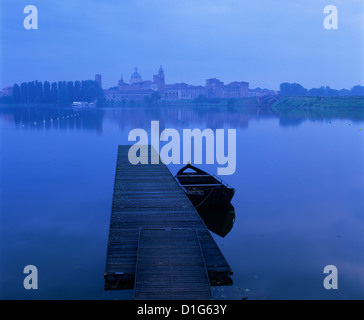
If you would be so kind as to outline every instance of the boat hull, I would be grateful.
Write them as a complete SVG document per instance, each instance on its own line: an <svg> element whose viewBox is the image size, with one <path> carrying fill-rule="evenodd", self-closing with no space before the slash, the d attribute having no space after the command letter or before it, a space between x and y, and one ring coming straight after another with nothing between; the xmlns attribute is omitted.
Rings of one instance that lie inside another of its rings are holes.
<svg viewBox="0 0 364 320"><path fill-rule="evenodd" d="M228 205L231 201L234 195L235 189L222 187L223 188L217 188L208 190L204 190L203 194L195 194L187 192L186 193L188 197L192 203L196 208L204 208L213 206L214 207L223 207Z"/></svg>
<svg viewBox="0 0 364 320"><path fill-rule="evenodd" d="M231 203L229 205L221 207L221 206L217 207L213 206L199 209L196 209L198 213L203 220L208 229L219 236L224 237L230 232L233 227L235 220L235 209Z"/></svg>

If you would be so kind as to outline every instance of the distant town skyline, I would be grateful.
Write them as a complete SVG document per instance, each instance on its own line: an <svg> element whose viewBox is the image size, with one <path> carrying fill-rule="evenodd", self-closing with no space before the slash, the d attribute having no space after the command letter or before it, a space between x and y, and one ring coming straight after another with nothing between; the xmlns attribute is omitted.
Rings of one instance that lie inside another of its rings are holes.
<svg viewBox="0 0 364 320"><path fill-rule="evenodd" d="M141 102L151 104L160 100L168 100L172 101L183 100L189 100L195 103L218 103L224 100L230 105L236 103L238 99L252 97L256 97L258 102L264 96L271 101L278 101L280 96L296 96L300 97L307 96L333 97L364 96L364 86L356 85L349 89L343 88L339 90L324 86L316 88L306 88L298 83L281 83L278 91L265 88L249 88L249 82L243 81L235 81L227 83L215 77L207 79L204 85L193 85L185 82L173 83L168 83L162 65L150 80L143 78L136 66L128 81L123 74L114 86L107 88L102 87L102 74L95 74L94 80L71 81L43 82L38 81L24 82L3 88L0 92L0 103L10 104L27 103L49 104L50 103L64 105L78 105L92 102L96 105L101 105L105 103L118 104Z"/></svg>
<svg viewBox="0 0 364 320"><path fill-rule="evenodd" d="M158 99L169 100L192 100L197 99L202 96L209 98L232 99L244 98L249 96L249 83L245 81L236 81L226 84L218 79L214 78L207 79L205 85L192 85L188 83L167 83L163 67L160 66L157 73L153 75L153 80L145 80L138 71L136 66L128 81L124 81L124 76L122 75L117 85L103 91L106 101L113 102L131 101L134 100L144 101L157 93ZM102 81L102 75L95 75L95 80L101 87Z"/></svg>
<svg viewBox="0 0 364 320"><path fill-rule="evenodd" d="M183 82L194 85L204 85L206 79L215 77L226 83L237 81L248 81L251 89L258 87L277 90L282 82L299 83L308 88L327 86L335 89L350 88L357 84L364 85L364 37L363 4L361 0L335 0L339 15L338 30L326 30L323 25L324 16L323 9L328 3L322 0L310 0L303 2L283 0L278 2L259 0L254 2L205 0L200 1L134 0L100 2L95 0L66 2L59 0L35 0L31 3L37 7L39 28L35 30L26 30L23 25L24 14L23 9L30 2L25 0L2 0L1 5L2 29L0 89L11 86L15 83L34 81L71 81L93 79L95 74L101 74L104 88L113 87L122 73L128 78L136 65L144 75L154 75L156 66L162 65L168 72L169 83Z"/></svg>

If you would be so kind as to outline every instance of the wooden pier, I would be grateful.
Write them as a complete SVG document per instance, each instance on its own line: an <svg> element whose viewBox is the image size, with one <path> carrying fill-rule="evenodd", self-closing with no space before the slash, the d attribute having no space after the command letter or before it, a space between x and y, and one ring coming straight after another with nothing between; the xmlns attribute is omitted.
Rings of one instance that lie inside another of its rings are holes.
<svg viewBox="0 0 364 320"><path fill-rule="evenodd" d="M153 300L163 299L168 300L206 300L212 298L210 285L231 284L231 269L201 218L164 163L143 165L132 165L128 159L128 153L130 146L119 146L118 152L107 253L105 275L105 290L134 289L134 299ZM149 147L148 158L151 159L151 152L156 152Z"/></svg>

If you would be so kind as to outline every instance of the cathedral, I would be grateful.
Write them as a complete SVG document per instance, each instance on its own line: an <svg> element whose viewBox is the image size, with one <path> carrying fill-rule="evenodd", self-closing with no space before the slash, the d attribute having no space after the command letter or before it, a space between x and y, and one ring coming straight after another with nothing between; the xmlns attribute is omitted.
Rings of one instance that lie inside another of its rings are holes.
<svg viewBox="0 0 364 320"><path fill-rule="evenodd" d="M138 72L137 67L135 67L135 71L134 72L131 76L130 79L130 83L131 85L135 85L140 83L143 82L141 75Z"/></svg>
<svg viewBox="0 0 364 320"><path fill-rule="evenodd" d="M208 79L205 86L199 86L189 85L185 83L167 84L165 82L165 74L161 65L157 74L153 76L153 81L149 80L144 80L136 67L131 75L128 83L124 82L122 74L117 86L104 91L106 100L112 102L119 102L123 101L127 102L134 101L144 101L145 97L150 97L153 93L158 92L160 95L162 100L192 100L201 95L203 95L209 98L220 98L224 99L248 97L248 93L249 83L244 81L240 82L235 81L226 85L216 78Z"/></svg>

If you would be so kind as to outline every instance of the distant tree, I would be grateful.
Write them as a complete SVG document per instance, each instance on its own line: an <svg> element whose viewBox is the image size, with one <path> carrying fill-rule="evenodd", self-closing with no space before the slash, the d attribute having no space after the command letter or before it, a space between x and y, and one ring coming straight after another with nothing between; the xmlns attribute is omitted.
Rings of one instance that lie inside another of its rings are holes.
<svg viewBox="0 0 364 320"><path fill-rule="evenodd" d="M354 86L351 90L352 95L355 96L364 96L364 86L359 85L355 85L357 86Z"/></svg>
<svg viewBox="0 0 364 320"><path fill-rule="evenodd" d="M156 91L154 92L153 92L151 96L152 96L152 100L154 101L158 101L161 100L162 96L161 96L160 92Z"/></svg>
<svg viewBox="0 0 364 320"><path fill-rule="evenodd" d="M326 87L326 96L337 96L339 95L339 91L335 89L331 89L330 87Z"/></svg>
<svg viewBox="0 0 364 320"><path fill-rule="evenodd" d="M43 85L43 102L46 103L50 103L51 101L51 92L50 83L47 81L45 81Z"/></svg>
<svg viewBox="0 0 364 320"><path fill-rule="evenodd" d="M144 102L148 104L152 104L160 100L161 100L161 94L157 91L153 92L150 96L145 96L144 98Z"/></svg>
<svg viewBox="0 0 364 320"><path fill-rule="evenodd" d="M82 82L78 81L67 81L69 82L63 81L53 82L51 85L47 80L43 83L38 81L25 82L20 85L16 84L13 87L13 92L11 96L5 99L3 97L2 101L8 103L58 103L62 105L68 105L74 101L81 101L92 102L96 101L99 106L104 103L105 99L103 90L97 81L91 80L87 80ZM152 97L153 101L160 99L159 93L155 93Z"/></svg>
<svg viewBox="0 0 364 320"><path fill-rule="evenodd" d="M313 88L309 90L307 95L310 96L339 96L339 91L335 89L332 89L328 86L324 87L324 86L319 87L321 88Z"/></svg>
<svg viewBox="0 0 364 320"><path fill-rule="evenodd" d="M44 102L43 99L43 86L42 82L35 81L35 101L36 103L40 103Z"/></svg>
<svg viewBox="0 0 364 320"><path fill-rule="evenodd" d="M104 91L100 85L97 81L94 81L96 86L96 99L97 103L99 106L103 105L106 101L105 94L104 96ZM159 92L156 92L153 98L156 101L161 99L161 94L160 96Z"/></svg>
<svg viewBox="0 0 364 320"><path fill-rule="evenodd" d="M284 82L286 83L281 83L280 86L280 94L284 96L290 96L291 94L291 85L292 84Z"/></svg>
<svg viewBox="0 0 364 320"><path fill-rule="evenodd" d="M28 84L26 83L21 83L20 88L20 102L23 103L27 103L28 101Z"/></svg>
<svg viewBox="0 0 364 320"><path fill-rule="evenodd" d="M56 82L53 82L51 85L50 98L50 102L53 103L57 103L58 101L58 87Z"/></svg>
<svg viewBox="0 0 364 320"><path fill-rule="evenodd" d="M67 83L68 97L70 101L74 101L74 88L73 81L70 81L68 82Z"/></svg>
<svg viewBox="0 0 364 320"><path fill-rule="evenodd" d="M339 90L339 96L350 96L352 95L351 91L343 88L344 89Z"/></svg>
<svg viewBox="0 0 364 320"><path fill-rule="evenodd" d="M14 84L13 89L13 102L16 103L20 103L21 101L21 97L20 86L18 84Z"/></svg>
<svg viewBox="0 0 364 320"><path fill-rule="evenodd" d="M222 99L218 97L213 98L209 98L205 95L201 94L191 102L198 104L208 103L215 104L220 103Z"/></svg>
<svg viewBox="0 0 364 320"><path fill-rule="evenodd" d="M229 98L227 101L227 105L230 106L234 105L237 101L237 99L233 98Z"/></svg>
<svg viewBox="0 0 364 320"><path fill-rule="evenodd" d="M93 80L85 80L87 81L82 81L82 85L83 101L90 102L92 102L96 100L100 100L100 102L103 98L103 91L98 82Z"/></svg>
<svg viewBox="0 0 364 320"><path fill-rule="evenodd" d="M280 92L282 96L306 96L307 94L307 89L306 89L301 85L297 83L282 83L280 86Z"/></svg>
<svg viewBox="0 0 364 320"><path fill-rule="evenodd" d="M323 86L319 88L313 88L308 91L308 95L311 96L324 96L325 94L325 89Z"/></svg>
<svg viewBox="0 0 364 320"><path fill-rule="evenodd" d="M32 103L31 104L35 102L36 91L35 90L35 84L33 80L32 82L28 82L28 103Z"/></svg>
<svg viewBox="0 0 364 320"><path fill-rule="evenodd" d="M208 102L208 99L206 95L200 94L201 95L197 95L199 96L193 100L193 103L197 104L206 103Z"/></svg>
<svg viewBox="0 0 364 320"><path fill-rule="evenodd" d="M306 96L307 94L307 89L305 88L301 85L297 83L293 83L292 86L292 90L294 95L301 96Z"/></svg>
<svg viewBox="0 0 364 320"><path fill-rule="evenodd" d="M61 82L58 82L58 103L61 105L69 105L71 101L70 102L69 92L67 88L67 85L65 81Z"/></svg>
<svg viewBox="0 0 364 320"><path fill-rule="evenodd" d="M85 100L83 98L82 86L80 81L75 81L74 86L74 93L73 97L74 101L81 101Z"/></svg>

